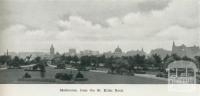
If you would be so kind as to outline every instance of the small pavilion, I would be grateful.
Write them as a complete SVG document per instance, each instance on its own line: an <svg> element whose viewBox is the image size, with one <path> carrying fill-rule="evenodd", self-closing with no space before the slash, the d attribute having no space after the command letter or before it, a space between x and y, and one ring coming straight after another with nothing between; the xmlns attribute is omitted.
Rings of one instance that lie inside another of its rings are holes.
<svg viewBox="0 0 200 96"><path fill-rule="evenodd" d="M175 61L169 64L167 69L166 69L168 72L168 82L171 84L192 84L196 83L196 73L198 70L195 63L194 63L190 61L178 60L180 61Z"/></svg>

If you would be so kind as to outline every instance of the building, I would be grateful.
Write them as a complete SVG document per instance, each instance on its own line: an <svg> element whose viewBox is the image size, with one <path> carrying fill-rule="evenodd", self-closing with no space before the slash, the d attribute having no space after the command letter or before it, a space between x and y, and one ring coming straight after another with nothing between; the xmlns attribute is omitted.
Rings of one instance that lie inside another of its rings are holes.
<svg viewBox="0 0 200 96"><path fill-rule="evenodd" d="M103 55L105 55L106 58L112 57L113 55L114 54L110 51L106 52L104 52Z"/></svg>
<svg viewBox="0 0 200 96"><path fill-rule="evenodd" d="M126 53L122 51L122 50L118 45L117 48L113 51L115 52L111 52L111 51L103 53L103 56L104 54L106 58L107 56L107 58L112 56L115 57L129 56L134 56L138 54L142 56L142 55L146 55L146 51L145 53L143 49L139 50L134 51L136 50L127 51Z"/></svg>
<svg viewBox="0 0 200 96"><path fill-rule="evenodd" d="M199 47L194 45L195 46L188 47L183 44L179 46L176 46L175 42L173 42L172 50L172 54L177 54L177 55L182 57L185 56L192 58L194 58L196 56L200 56L200 48Z"/></svg>
<svg viewBox="0 0 200 96"><path fill-rule="evenodd" d="M156 54L160 56L162 59L166 57L167 55L171 55L171 51L166 50L162 48L156 48L158 49L151 50L150 55Z"/></svg>
<svg viewBox="0 0 200 96"><path fill-rule="evenodd" d="M143 49L139 50L134 50L128 51L126 52L126 56L134 56L138 54L138 55L143 56L141 55L146 55L146 54Z"/></svg>
<svg viewBox="0 0 200 96"><path fill-rule="evenodd" d="M86 50L82 51L80 51L80 55L83 56L95 56L100 55L99 51Z"/></svg>
<svg viewBox="0 0 200 96"><path fill-rule="evenodd" d="M53 44L52 44L50 48L50 54L51 56L55 55L55 50Z"/></svg>
<svg viewBox="0 0 200 96"><path fill-rule="evenodd" d="M117 48L114 50L113 55L115 57L120 57L124 55L122 50L118 45Z"/></svg>
<svg viewBox="0 0 200 96"><path fill-rule="evenodd" d="M69 49L69 54L70 56L74 56L78 53L76 53L76 49Z"/></svg>

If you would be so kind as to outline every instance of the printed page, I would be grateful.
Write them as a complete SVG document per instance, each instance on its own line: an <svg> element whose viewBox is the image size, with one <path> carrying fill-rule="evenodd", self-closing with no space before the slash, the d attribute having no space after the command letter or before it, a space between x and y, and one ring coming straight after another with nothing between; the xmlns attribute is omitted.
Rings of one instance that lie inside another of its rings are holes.
<svg viewBox="0 0 200 96"><path fill-rule="evenodd" d="M200 24L199 26L200 18L200 5L199 0L0 0L0 96L135 96L145 96L149 95L156 96L200 96Z"/></svg>

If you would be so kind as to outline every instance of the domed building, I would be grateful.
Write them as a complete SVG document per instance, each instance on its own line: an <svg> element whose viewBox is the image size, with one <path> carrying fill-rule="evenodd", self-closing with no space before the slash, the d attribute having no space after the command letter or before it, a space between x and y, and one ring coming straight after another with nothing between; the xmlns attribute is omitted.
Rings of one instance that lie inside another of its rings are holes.
<svg viewBox="0 0 200 96"><path fill-rule="evenodd" d="M118 45L113 54L113 56L119 57L123 56L123 54L122 50Z"/></svg>
<svg viewBox="0 0 200 96"><path fill-rule="evenodd" d="M121 47L120 49L119 46L115 49L114 53L122 53Z"/></svg>

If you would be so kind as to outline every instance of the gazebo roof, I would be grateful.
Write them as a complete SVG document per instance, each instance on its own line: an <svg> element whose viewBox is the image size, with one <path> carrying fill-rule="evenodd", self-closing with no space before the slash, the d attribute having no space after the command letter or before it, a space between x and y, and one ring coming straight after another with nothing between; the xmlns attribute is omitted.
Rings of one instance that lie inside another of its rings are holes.
<svg viewBox="0 0 200 96"><path fill-rule="evenodd" d="M181 60L179 61L175 61L171 63L168 65L168 69L175 68L192 68L196 71L198 71L198 70L195 63L188 61Z"/></svg>

